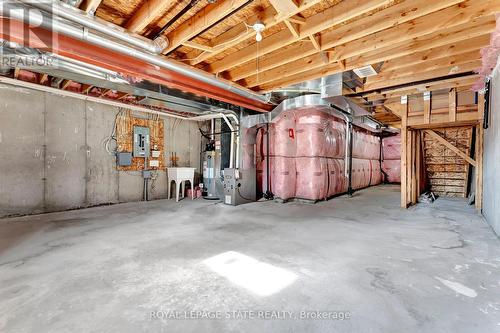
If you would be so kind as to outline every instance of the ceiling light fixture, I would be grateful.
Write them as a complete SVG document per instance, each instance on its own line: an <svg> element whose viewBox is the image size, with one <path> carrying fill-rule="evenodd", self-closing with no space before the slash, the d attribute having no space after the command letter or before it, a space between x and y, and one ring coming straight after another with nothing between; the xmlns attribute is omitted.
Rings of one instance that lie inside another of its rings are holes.
<svg viewBox="0 0 500 333"><path fill-rule="evenodd" d="M261 33L265 29L265 25L261 22L258 21L252 25L252 28L255 30L256 34L256 41L259 42L261 41L263 37Z"/></svg>

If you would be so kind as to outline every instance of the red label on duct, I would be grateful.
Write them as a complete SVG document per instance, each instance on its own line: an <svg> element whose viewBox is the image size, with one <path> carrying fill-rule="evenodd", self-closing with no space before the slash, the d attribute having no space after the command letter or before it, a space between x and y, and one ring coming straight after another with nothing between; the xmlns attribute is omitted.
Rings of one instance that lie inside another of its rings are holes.
<svg viewBox="0 0 500 333"><path fill-rule="evenodd" d="M293 139L294 139L294 130L295 129L291 128L287 131L289 132L289 137Z"/></svg>

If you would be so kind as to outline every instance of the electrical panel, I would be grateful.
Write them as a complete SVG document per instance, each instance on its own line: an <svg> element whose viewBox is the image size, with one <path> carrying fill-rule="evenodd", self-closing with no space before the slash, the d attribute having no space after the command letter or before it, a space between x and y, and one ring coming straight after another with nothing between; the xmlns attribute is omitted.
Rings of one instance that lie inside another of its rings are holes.
<svg viewBox="0 0 500 333"><path fill-rule="evenodd" d="M132 165L132 153L128 152L119 152L116 154L117 160L117 165L120 166L128 166Z"/></svg>
<svg viewBox="0 0 500 333"><path fill-rule="evenodd" d="M142 157L146 158L149 157L150 149L150 130L148 127L134 126L133 131L133 157Z"/></svg>

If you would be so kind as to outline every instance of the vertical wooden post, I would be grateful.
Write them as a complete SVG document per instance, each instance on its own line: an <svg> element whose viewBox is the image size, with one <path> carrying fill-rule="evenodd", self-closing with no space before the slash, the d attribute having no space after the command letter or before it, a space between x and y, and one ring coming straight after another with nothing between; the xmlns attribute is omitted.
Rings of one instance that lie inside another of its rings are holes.
<svg viewBox="0 0 500 333"><path fill-rule="evenodd" d="M408 140L407 134L408 130L407 129L408 105L407 102L406 107L403 111L402 109L401 133L401 204L400 202L402 208L407 208L407 138Z"/></svg>
<svg viewBox="0 0 500 333"><path fill-rule="evenodd" d="M416 186L415 190L416 192L415 203L419 202L418 201L418 197L420 196L421 192L420 186L421 180L420 182L421 172L422 151L421 144L421 132L419 129L416 134L416 143L415 141L416 147L415 149L416 153L416 162L415 160L416 168Z"/></svg>
<svg viewBox="0 0 500 333"><path fill-rule="evenodd" d="M449 121L451 122L455 122L456 120L457 100L457 98L456 89L454 88L450 90L449 95Z"/></svg>
<svg viewBox="0 0 500 333"><path fill-rule="evenodd" d="M476 127L476 132L475 159L477 164L475 172L476 179L475 200L475 207L480 213L482 209L483 198L483 160L484 138L484 130L480 122ZM484 94L478 94L478 111L480 115L479 119L483 119L484 115Z"/></svg>
<svg viewBox="0 0 500 333"><path fill-rule="evenodd" d="M406 171L407 169L406 178L406 204L407 208L408 206L412 201L412 195L411 191L413 176L413 144L412 140L413 136L413 130L408 130L407 133L408 136L406 140Z"/></svg>
<svg viewBox="0 0 500 333"><path fill-rule="evenodd" d="M424 92L424 122L425 124L429 124L431 120L431 99L432 97L431 92Z"/></svg>

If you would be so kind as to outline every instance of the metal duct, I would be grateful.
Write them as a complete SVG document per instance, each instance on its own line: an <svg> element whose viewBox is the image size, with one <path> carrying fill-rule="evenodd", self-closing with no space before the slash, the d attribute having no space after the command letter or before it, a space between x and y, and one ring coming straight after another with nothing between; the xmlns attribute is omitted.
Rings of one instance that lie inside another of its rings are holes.
<svg viewBox="0 0 500 333"><path fill-rule="evenodd" d="M36 2L30 0L18 0L28 5L49 13L53 15L57 18L62 18L90 29L94 30L103 34L106 36L114 38L154 54L160 54L164 49L168 47L168 38L161 36L153 40L153 41L136 34L133 34L118 26L95 17L87 15L85 12L61 2L57 0L53 0L51 4L46 1Z"/></svg>
<svg viewBox="0 0 500 333"><path fill-rule="evenodd" d="M369 115L370 113L356 104L349 98L343 96L343 73L339 73L316 79L307 81L284 88L277 91L280 95L280 97L287 97L291 96L296 98L282 100L280 106L288 107L288 104L304 103L304 107L308 103L313 103L310 105L327 105L332 104L350 114L354 117ZM313 96L315 94L325 101L320 102L318 98L298 98L296 96L305 95L301 97L309 96Z"/></svg>
<svg viewBox="0 0 500 333"><path fill-rule="evenodd" d="M85 41L97 46L139 59L146 62L187 77L232 93L256 102L268 104L267 98L248 89L242 88L227 80L219 79L212 75L184 64L138 50L134 48L103 37L87 30L79 28L63 22L59 20L55 20L46 13L37 13L33 11L28 11L29 7L17 1L3 2L2 9L2 15L25 23L34 22L40 23L40 27L52 31L66 35L81 41Z"/></svg>

